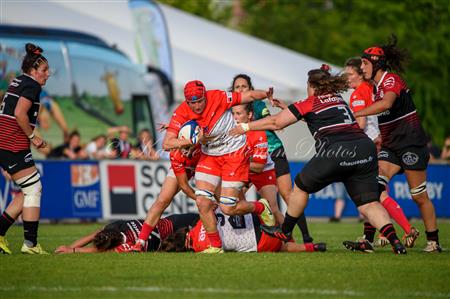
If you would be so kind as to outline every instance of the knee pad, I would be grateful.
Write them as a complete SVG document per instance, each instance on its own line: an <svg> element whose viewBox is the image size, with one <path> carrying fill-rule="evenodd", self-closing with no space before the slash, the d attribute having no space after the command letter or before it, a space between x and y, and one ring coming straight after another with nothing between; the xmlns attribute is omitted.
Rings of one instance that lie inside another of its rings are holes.
<svg viewBox="0 0 450 299"><path fill-rule="evenodd" d="M418 186L414 188L410 189L410 193L413 197L414 196L418 195L427 191L426 186L427 182L426 181L424 182Z"/></svg>
<svg viewBox="0 0 450 299"><path fill-rule="evenodd" d="M214 195L214 193L204 189L199 189L195 191L195 195L197 196L201 196L205 197L213 202L216 202Z"/></svg>
<svg viewBox="0 0 450 299"><path fill-rule="evenodd" d="M41 198L42 190L42 185L40 181L40 176L38 172L34 173L16 181L16 184L20 187L22 192L24 196L24 203L23 205L25 208L30 207L40 207Z"/></svg>
<svg viewBox="0 0 450 299"><path fill-rule="evenodd" d="M236 206L238 199L239 198L228 196L221 196L220 199L220 204L222 204L226 206Z"/></svg>
<svg viewBox="0 0 450 299"><path fill-rule="evenodd" d="M386 191L386 187L387 187L389 183L389 179L388 177L379 175L378 177L377 175L377 180L378 184L379 194L380 194L384 191Z"/></svg>

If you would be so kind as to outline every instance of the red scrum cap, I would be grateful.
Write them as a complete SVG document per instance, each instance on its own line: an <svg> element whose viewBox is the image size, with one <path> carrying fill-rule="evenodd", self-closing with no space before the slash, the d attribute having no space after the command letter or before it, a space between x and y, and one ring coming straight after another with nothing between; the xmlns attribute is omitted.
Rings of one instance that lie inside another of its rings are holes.
<svg viewBox="0 0 450 299"><path fill-rule="evenodd" d="M202 82L198 80L193 80L195 81L190 81L185 85L184 90L184 94L186 101L194 102L204 97L206 93L206 89L203 83L204 82Z"/></svg>
<svg viewBox="0 0 450 299"><path fill-rule="evenodd" d="M367 59L373 63L375 63L380 60L385 58L385 54L382 48L378 47L371 47L367 49L366 49L361 56L363 58Z"/></svg>

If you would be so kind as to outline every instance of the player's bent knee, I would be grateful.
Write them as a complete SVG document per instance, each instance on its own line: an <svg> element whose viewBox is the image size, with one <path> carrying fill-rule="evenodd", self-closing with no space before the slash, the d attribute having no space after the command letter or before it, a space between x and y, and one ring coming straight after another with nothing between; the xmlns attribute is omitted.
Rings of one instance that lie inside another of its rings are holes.
<svg viewBox="0 0 450 299"><path fill-rule="evenodd" d="M236 206L221 206L221 210L225 215L230 216L235 215L236 213Z"/></svg>
<svg viewBox="0 0 450 299"><path fill-rule="evenodd" d="M23 206L26 208L31 207L40 207L41 204L42 186L40 179L40 176L38 172L34 172L34 173L30 175L20 179L15 182L19 185L24 196L24 202Z"/></svg>

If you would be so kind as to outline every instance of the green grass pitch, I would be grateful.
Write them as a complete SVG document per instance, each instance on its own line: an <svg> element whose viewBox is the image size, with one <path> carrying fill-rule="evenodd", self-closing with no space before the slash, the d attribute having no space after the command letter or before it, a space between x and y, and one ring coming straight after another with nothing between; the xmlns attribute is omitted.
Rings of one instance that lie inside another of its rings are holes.
<svg viewBox="0 0 450 299"><path fill-rule="evenodd" d="M229 253L217 255L147 253L143 254L80 254L40 256L25 256L19 253L22 240L22 226L13 226L6 236L14 253L10 256L0 256L0 298L194 298L405 298L450 298L450 257L449 250L439 254L428 254L420 252L425 245L424 230L421 222L414 223L422 233L415 248L409 250L407 256L395 256L389 248L380 249L374 254L353 253L346 250L341 245L343 240L356 238L361 235L362 224L354 222L335 223L313 222L309 226L315 240L327 242L329 250L325 253L277 253L267 254L245 253ZM49 251L62 244L68 244L80 236L102 226L99 224L40 224L40 243ZM440 238L444 248L450 244L450 221L440 221Z"/></svg>

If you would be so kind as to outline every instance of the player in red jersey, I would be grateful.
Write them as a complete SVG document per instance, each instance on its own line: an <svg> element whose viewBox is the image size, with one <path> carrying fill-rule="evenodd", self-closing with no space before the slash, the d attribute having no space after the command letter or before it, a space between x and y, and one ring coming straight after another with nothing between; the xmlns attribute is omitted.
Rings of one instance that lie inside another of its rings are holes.
<svg viewBox="0 0 450 299"><path fill-rule="evenodd" d="M326 244L322 243L312 244L314 243L299 244L292 242L284 242L261 231L259 218L252 214L236 216L227 216L219 210L216 211L217 223L217 227L223 240L223 247L225 251L240 252L309 252L326 251ZM201 221L198 221L193 228L181 228L162 242L160 251L173 252L183 252L187 251L202 252L210 246L209 240L206 236L206 231Z"/></svg>
<svg viewBox="0 0 450 299"><path fill-rule="evenodd" d="M418 115L408 86L398 74L403 72L403 62L406 57L406 51L396 47L397 38L393 35L391 41L386 45L372 47L365 50L362 55L362 69L365 78L373 80L375 84L375 103L364 109L356 112L355 116L359 117L371 115L377 115L382 139L382 146L378 155L380 172L379 181L380 186L383 191L381 197L387 197L388 193L384 190L391 178L400 171L404 171L410 188L410 192L413 199L419 207L426 230L427 241L426 252L442 252L439 242L438 229L434 207L428 196L426 188L426 170L429 159L429 153L427 147L427 139ZM418 230L406 237L406 244L413 244L418 235Z"/></svg>
<svg viewBox="0 0 450 299"><path fill-rule="evenodd" d="M316 154L303 168L301 172L296 176L294 189L291 193L283 226L268 227L263 225L263 230L272 235L288 241L299 216L303 213L308 201L309 193L317 192L333 182L343 181L350 196L360 212L389 239L395 254L405 254L406 250L397 236L388 214L378 200L377 169L376 149L374 144L359 127L348 106L338 93L347 89L348 83L345 75L331 76L328 65L323 65L321 69L312 70L308 72L308 98L303 101L299 101L291 105L278 114L246 124L241 124L231 131L232 135L245 133L250 130L280 130L302 119L306 121L311 132L316 141ZM370 243L366 242L355 249L364 251L372 249ZM343 243L347 247L351 245L347 241Z"/></svg>
<svg viewBox="0 0 450 299"><path fill-rule="evenodd" d="M259 202L251 203L244 200L238 201L239 195L243 186L248 180L249 160L242 149L246 146L246 136L233 137L228 135L228 131L235 126L230 108L236 105L248 103L255 100L262 99L272 95L272 91L255 90L241 93L227 92L219 90L207 90L201 81L189 81L184 88L185 101L173 113L163 144L165 150L185 147L191 145L191 141L178 139L178 133L182 125L190 120L195 120L202 129L201 145L202 155L196 169L195 179L197 188L196 195L196 201L203 224L204 223L211 246L205 253L222 253L220 236L217 231L216 220L213 211L213 206L215 202L214 192L219 185L221 186L220 204L225 214L243 214L253 212L267 218L273 217L269 211L271 208Z"/></svg>
<svg viewBox="0 0 450 299"><path fill-rule="evenodd" d="M196 198L194 189L190 186L189 181L194 175L196 167L201 156L200 145L196 145L187 148L175 149L171 150L170 154L171 168L163 183L159 196L148 211L146 218L140 230L139 235L132 247L129 247L130 251L134 251L138 252L145 251L149 237L153 231L161 217L162 214L172 201L175 195L181 190L190 198L195 200Z"/></svg>
<svg viewBox="0 0 450 299"><path fill-rule="evenodd" d="M136 243L138 236L143 224L143 220L118 220L106 225L103 229L97 230L75 241L71 244L58 246L55 252L60 254L81 253L92 253L113 252L122 253L131 252L130 248ZM143 251L148 252L159 251L161 242L178 230L184 227L193 227L199 218L198 214L189 213L187 214L174 214L159 220L152 234L148 238L146 245Z"/></svg>
<svg viewBox="0 0 450 299"><path fill-rule="evenodd" d="M247 140L247 150L250 156L250 165L249 182L254 185L261 197L267 200L274 215L277 222L282 224L284 218L279 210L276 195L277 197L276 177L274 168L274 164L268 153L268 147L266 133L263 131L251 131L246 134ZM233 116L237 124L249 122L252 118L253 114L252 103L242 105L237 105L232 108Z"/></svg>
<svg viewBox="0 0 450 299"><path fill-rule="evenodd" d="M289 197L289 195L292 189L292 183L289 164L282 141L280 139L274 131L266 130L265 132L267 137L268 145L269 158L273 161L275 170L276 184L281 197L287 204ZM254 89L251 79L247 74L239 74L233 77L230 90L237 92L242 92ZM255 120L269 116L270 113L266 105L263 101L255 101L252 106L253 114L252 119ZM297 224L301 231L304 243L309 243L313 242L313 239L309 232L305 215L302 213ZM279 101L272 101L272 105L284 110L288 106Z"/></svg>
<svg viewBox="0 0 450 299"><path fill-rule="evenodd" d="M43 149L47 146L46 142L33 133L39 112L41 87L45 84L49 76L49 66L47 60L42 54L43 50L35 45L27 43L25 47L26 54L22 62L22 67L23 74L12 80L1 103L0 110L0 165L11 177L20 188L24 196L22 208L24 232L24 242L20 252L27 254L47 254L37 240L40 211L42 186L39 173L35 165L30 148L30 142L38 149ZM7 208L0 217L0 253L12 254L4 237L9 227L14 223L15 218L8 214Z"/></svg>
<svg viewBox="0 0 450 299"><path fill-rule="evenodd" d="M361 58L350 58L345 64L345 72L347 75L350 87L355 90L351 93L349 106L353 113L355 113L373 104L373 87L371 83L364 79L364 75L361 68L362 63ZM406 247L412 247L419 234L418 230L411 226L402 209L394 199L388 196L381 196L380 201L393 219L401 226L405 233L404 238ZM355 118L361 129L363 129L367 136L372 139L377 147L379 153L381 146L381 139L376 116L364 116ZM364 238L373 244L374 238L375 228L371 226L369 222L364 222ZM385 237L381 236L377 242L380 246L384 246L390 243Z"/></svg>

